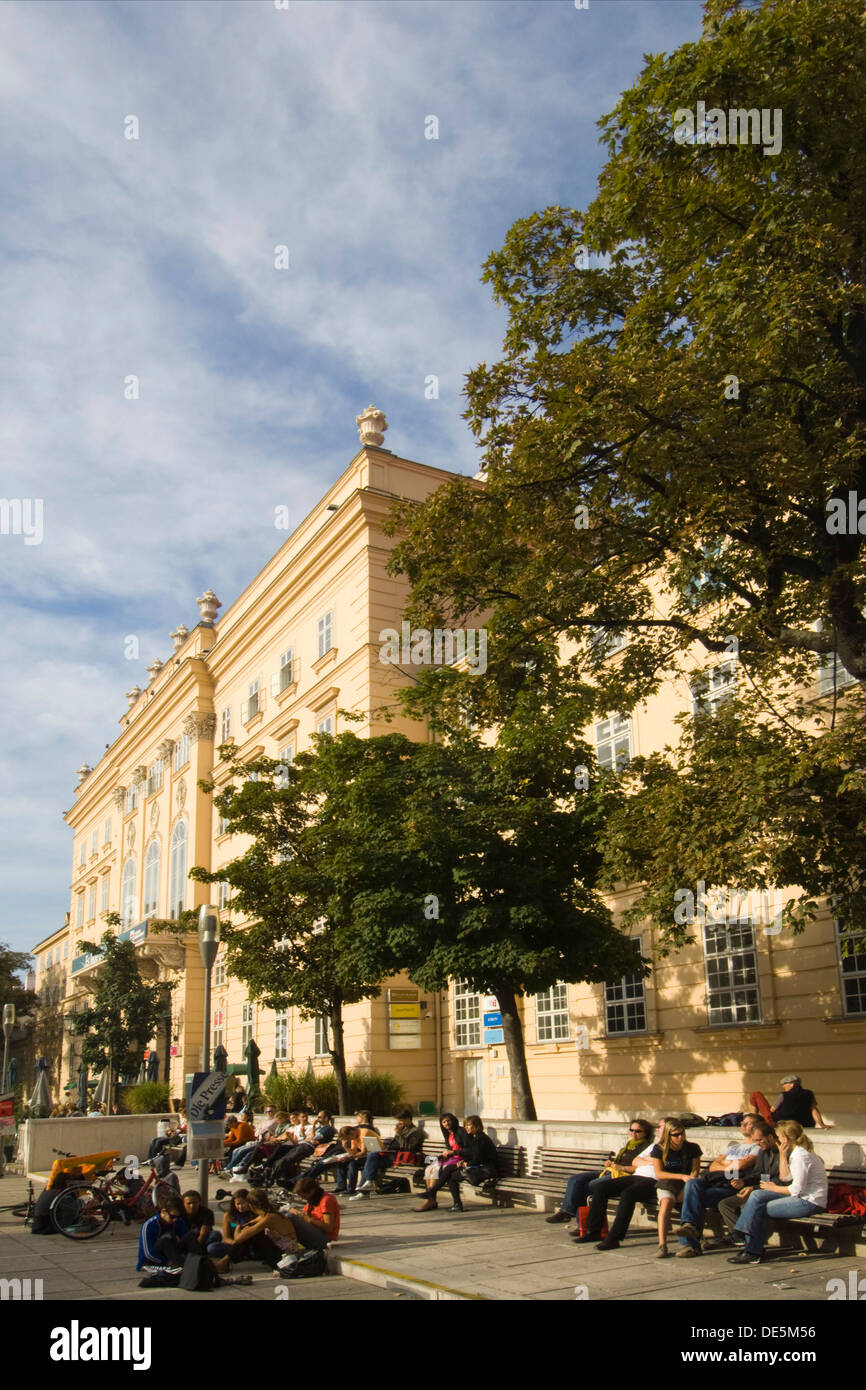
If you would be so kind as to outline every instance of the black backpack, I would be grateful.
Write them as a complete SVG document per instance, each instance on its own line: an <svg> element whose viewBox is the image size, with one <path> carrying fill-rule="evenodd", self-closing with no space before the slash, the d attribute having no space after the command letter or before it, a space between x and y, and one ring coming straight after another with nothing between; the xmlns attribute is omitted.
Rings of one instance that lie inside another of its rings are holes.
<svg viewBox="0 0 866 1390"><path fill-rule="evenodd" d="M212 1261L205 1255L190 1253L185 1258L179 1283L179 1287L188 1291L210 1291L219 1286L220 1280Z"/></svg>
<svg viewBox="0 0 866 1390"><path fill-rule="evenodd" d="M285 1273L284 1277L295 1279L317 1277L327 1274L327 1264L324 1250L310 1250L301 1255L293 1268Z"/></svg>

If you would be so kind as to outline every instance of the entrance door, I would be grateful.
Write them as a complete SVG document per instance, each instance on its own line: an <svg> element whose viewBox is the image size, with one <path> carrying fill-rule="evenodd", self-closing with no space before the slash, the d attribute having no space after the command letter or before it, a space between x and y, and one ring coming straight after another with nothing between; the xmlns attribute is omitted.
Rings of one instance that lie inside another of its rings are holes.
<svg viewBox="0 0 866 1390"><path fill-rule="evenodd" d="M464 1098L464 1115L469 1114L483 1115L484 1101L483 1058L464 1060L463 1064L464 1074L463 1094Z"/></svg>

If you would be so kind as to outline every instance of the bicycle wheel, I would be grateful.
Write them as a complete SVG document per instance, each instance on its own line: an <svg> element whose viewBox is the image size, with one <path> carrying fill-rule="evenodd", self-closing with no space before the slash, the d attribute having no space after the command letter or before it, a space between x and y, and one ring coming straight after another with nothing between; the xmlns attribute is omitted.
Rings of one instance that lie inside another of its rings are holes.
<svg viewBox="0 0 866 1390"><path fill-rule="evenodd" d="M102 1190L88 1183L78 1183L63 1189L51 1207L51 1216L56 1229L67 1238L81 1240L94 1238L105 1230L111 1219L111 1204Z"/></svg>

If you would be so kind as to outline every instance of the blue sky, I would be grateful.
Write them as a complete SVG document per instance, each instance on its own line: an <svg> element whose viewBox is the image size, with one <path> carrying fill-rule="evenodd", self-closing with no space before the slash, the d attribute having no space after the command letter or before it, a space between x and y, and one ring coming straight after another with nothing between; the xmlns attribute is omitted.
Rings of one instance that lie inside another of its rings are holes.
<svg viewBox="0 0 866 1390"><path fill-rule="evenodd" d="M293 525L301 520L360 447L353 417L372 401L388 414L387 447L425 462L471 473L478 468L477 448L462 417L464 374L498 355L505 321L479 274L514 220L549 205L587 206L602 162L595 123L639 73L643 53L669 50L700 35L699 0L591 0L585 12L568 0L317 0L278 10L272 0L67 0L62 4L7 1L0 8L2 151L0 155L0 310L4 323L0 393L4 498L42 498L45 531L40 545L0 534L0 698L6 735L0 742L0 939L23 951L60 925L68 906L72 845L61 813L73 803L78 765L97 762L126 710L125 690L148 682L145 665L171 651L170 630L198 620L195 596L211 585L226 607L286 536L274 529L274 506L288 504ZM141 661L125 660L124 637L138 636ZM289 270L274 267L276 245L289 247ZM425 400L424 380L438 375L439 399ZM439 118L439 140L425 139L425 117ZM139 399L125 399L124 379L139 378ZM129 116L138 118L138 140L123 136Z"/></svg>

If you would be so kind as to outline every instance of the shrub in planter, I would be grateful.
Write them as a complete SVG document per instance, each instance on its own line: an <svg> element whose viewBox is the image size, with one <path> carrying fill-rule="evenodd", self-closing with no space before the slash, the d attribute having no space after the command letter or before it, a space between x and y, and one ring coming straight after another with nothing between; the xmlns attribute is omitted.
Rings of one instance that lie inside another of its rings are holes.
<svg viewBox="0 0 866 1390"><path fill-rule="evenodd" d="M161 1113L169 1110L170 1086L168 1082L157 1082L151 1081L141 1083L126 1089L121 1093L121 1102L123 1109L132 1114Z"/></svg>

